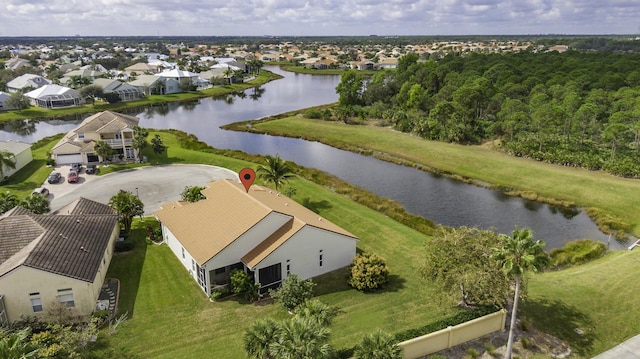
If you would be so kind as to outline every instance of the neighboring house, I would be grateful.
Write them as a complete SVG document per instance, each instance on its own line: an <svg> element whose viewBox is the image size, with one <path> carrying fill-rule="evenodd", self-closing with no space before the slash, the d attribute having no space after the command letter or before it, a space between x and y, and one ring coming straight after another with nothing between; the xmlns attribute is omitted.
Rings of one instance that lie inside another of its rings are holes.
<svg viewBox="0 0 640 359"><path fill-rule="evenodd" d="M108 79L104 79L100 78L93 81L93 85L94 84L102 88L104 93L117 93L122 101L126 101L139 99L143 96L143 92L137 87L131 85L127 83L124 83L118 80Z"/></svg>
<svg viewBox="0 0 640 359"><path fill-rule="evenodd" d="M8 92L19 92L23 90L28 88L35 89L39 88L45 85L51 84L51 81L41 76L32 74L25 74L15 78L7 83L6 87Z"/></svg>
<svg viewBox="0 0 640 359"><path fill-rule="evenodd" d="M118 236L120 231L117 214L108 206L84 198L80 198L58 212L60 214L37 215L17 206L0 217L0 308L5 309L0 314L0 320L6 324L18 320L22 316L41 316L53 302L61 302L74 309L79 315L89 315L94 311L113 253L115 240Z"/></svg>
<svg viewBox="0 0 640 359"><path fill-rule="evenodd" d="M79 163L87 164L113 159L132 160L136 158L137 154L131 144L134 133L133 129L139 122L138 118L111 111L104 111L90 116L81 122L77 127L66 134L52 149L52 157L58 165L64 164ZM105 141L114 149L115 153L111 158L101 158L95 153L94 148L96 142L101 140Z"/></svg>
<svg viewBox="0 0 640 359"><path fill-rule="evenodd" d="M73 77L77 76L81 78L85 78L92 82L95 79L103 77L104 75L108 75L108 71L98 71L91 68L79 68L81 69L72 70L66 73L65 73L63 77L59 79L59 83L64 84L69 84L69 83Z"/></svg>
<svg viewBox="0 0 640 359"><path fill-rule="evenodd" d="M76 106L84 103L83 98L77 90L62 86L53 84L46 85L32 91L25 93L25 96L29 97L32 105L50 109Z"/></svg>
<svg viewBox="0 0 640 359"><path fill-rule="evenodd" d="M398 58L385 58L381 60L376 64L376 68L383 69L393 69L397 68L398 62Z"/></svg>
<svg viewBox="0 0 640 359"><path fill-rule="evenodd" d="M7 106L9 105L6 105L7 100L12 96L6 92L0 91L0 111L14 109Z"/></svg>
<svg viewBox="0 0 640 359"><path fill-rule="evenodd" d="M128 84L137 88L145 95L158 94L166 94L166 79L159 77L155 75L138 75L133 81L129 81ZM172 86L178 87L177 81L171 80Z"/></svg>
<svg viewBox="0 0 640 359"><path fill-rule="evenodd" d="M156 65L152 65L142 62L138 63L137 63L125 68L124 71L131 74L135 72L138 75L146 73L157 73L158 71L158 66Z"/></svg>
<svg viewBox="0 0 640 359"><path fill-rule="evenodd" d="M375 63L369 60L363 60L361 61L352 62L351 67L356 69L359 70L371 70L375 67Z"/></svg>
<svg viewBox="0 0 640 359"><path fill-rule="evenodd" d="M187 80L191 83L197 83L198 79L198 74L187 71L176 69L165 71L158 74L157 75L165 80L165 93L168 94L182 92L182 91L179 85L181 80Z"/></svg>
<svg viewBox="0 0 640 359"><path fill-rule="evenodd" d="M9 152L13 154L13 159L15 164L15 168L10 168L3 164L3 174L6 178L14 174L33 160L31 149L31 144L15 141L0 141L0 151L5 151Z"/></svg>
<svg viewBox="0 0 640 359"><path fill-rule="evenodd" d="M290 274L296 274L302 279L308 279L350 265L356 253L357 237L290 199L268 188L254 185L246 192L242 184L231 180L220 180L211 183L201 193L207 198L194 203L176 202L166 204L154 215L160 220L164 239L178 259L205 293L210 294L212 289L228 284L230 272L234 269L240 269L253 274L255 282L260 283L262 293L279 286Z"/></svg>
<svg viewBox="0 0 640 359"><path fill-rule="evenodd" d="M4 62L4 65L5 69L17 71L16 70L22 69L21 68L30 66L29 61L18 57L16 57L11 59Z"/></svg>

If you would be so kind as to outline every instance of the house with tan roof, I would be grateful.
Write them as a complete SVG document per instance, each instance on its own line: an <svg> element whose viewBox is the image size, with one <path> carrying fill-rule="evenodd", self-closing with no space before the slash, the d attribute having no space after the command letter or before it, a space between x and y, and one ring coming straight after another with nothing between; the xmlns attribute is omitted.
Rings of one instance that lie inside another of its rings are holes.
<svg viewBox="0 0 640 359"><path fill-rule="evenodd" d="M234 269L243 270L253 276L256 283L261 283L261 293L276 287L292 273L304 280L350 265L356 253L357 238L352 234L285 196L266 187L254 185L247 192L240 182L229 180L211 182L202 192L206 199L193 203L179 201L166 204L154 214L161 222L164 241L193 278L207 295L214 289L228 284L230 272Z"/></svg>
<svg viewBox="0 0 640 359"><path fill-rule="evenodd" d="M68 132L52 149L52 157L58 165L76 163L95 163L116 158L120 158L123 160L133 160L137 158L137 153L135 149L131 147L135 127L139 121L137 117L127 115L111 111L104 111L90 116L85 119L74 129ZM94 152L94 147L97 142L102 140L106 142L114 149L115 153L111 158L101 158Z"/></svg>
<svg viewBox="0 0 640 359"><path fill-rule="evenodd" d="M53 302L61 302L74 309L79 315L90 315L95 308L114 250L114 243L119 234L118 216L110 207L81 197L55 214L36 215L18 206L0 216L0 325L10 323L17 320L22 316L41 316Z"/></svg>

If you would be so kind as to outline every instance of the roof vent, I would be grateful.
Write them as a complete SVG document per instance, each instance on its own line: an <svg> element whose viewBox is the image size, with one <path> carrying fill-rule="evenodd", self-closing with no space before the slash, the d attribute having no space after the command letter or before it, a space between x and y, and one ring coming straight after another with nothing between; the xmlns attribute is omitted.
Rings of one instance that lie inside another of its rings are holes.
<svg viewBox="0 0 640 359"><path fill-rule="evenodd" d="M78 218L76 221L77 224L80 224L80 220Z"/></svg>
<svg viewBox="0 0 640 359"><path fill-rule="evenodd" d="M321 221L322 221L322 217L319 217L318 220Z"/></svg>
<svg viewBox="0 0 640 359"><path fill-rule="evenodd" d="M288 206L288 203L285 203L285 206Z"/></svg>

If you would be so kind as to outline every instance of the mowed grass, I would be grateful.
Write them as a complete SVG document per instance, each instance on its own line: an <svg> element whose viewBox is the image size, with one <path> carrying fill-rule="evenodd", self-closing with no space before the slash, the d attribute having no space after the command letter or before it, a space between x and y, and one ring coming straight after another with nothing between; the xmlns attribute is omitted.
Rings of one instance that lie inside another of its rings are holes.
<svg viewBox="0 0 640 359"><path fill-rule="evenodd" d="M266 303L250 304L234 299L211 303L166 245L145 245L143 230L136 230L137 244L135 252L115 255L108 276L119 278L123 282L119 312L129 312L131 319L122 325L117 336L105 336L101 351L106 356L117 352L126 353L128 357L156 358L218 357L223 358L245 358L242 342L242 335L255 319L268 316L280 319L288 318L288 314L278 304ZM305 180L296 179L290 184L298 189L294 199L305 203L323 216L360 237L359 249L379 254L386 258L392 277L387 289L376 293L361 293L346 286L345 270L340 270L315 279L317 297L324 302L337 307L342 311L332 327L333 344L338 348L349 348L358 343L364 334L379 328L391 333L421 326L458 312L452 303L446 303L438 294L436 288L421 279L419 272L422 258L421 250L429 238L373 211Z"/></svg>
<svg viewBox="0 0 640 359"><path fill-rule="evenodd" d="M631 251L617 251L590 263L559 271L533 276L528 284L528 298L524 300L521 309L521 316L525 317L537 327L569 343L574 353L581 357L589 358L606 350L640 333L640 307L638 303L638 293L640 293L640 282L636 277L640 262L640 250L636 249ZM585 333L579 335L577 329Z"/></svg>
<svg viewBox="0 0 640 359"><path fill-rule="evenodd" d="M449 173L490 183L495 186L527 192L537 196L569 202L581 207L596 208L613 215L629 224L633 234L640 237L640 181L636 179L627 179L613 176L603 172L559 166L511 156L500 151L480 146L465 146L425 140L421 138L382 127L347 125L342 123L305 119L298 116L253 124L256 128L262 131L295 137L302 137L335 145L339 147L365 149L388 154L404 160L421 164Z"/></svg>

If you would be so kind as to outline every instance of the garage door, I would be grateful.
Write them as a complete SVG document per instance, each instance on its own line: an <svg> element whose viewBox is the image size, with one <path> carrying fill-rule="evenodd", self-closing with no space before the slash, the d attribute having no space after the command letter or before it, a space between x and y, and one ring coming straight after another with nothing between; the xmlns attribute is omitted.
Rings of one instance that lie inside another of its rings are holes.
<svg viewBox="0 0 640 359"><path fill-rule="evenodd" d="M74 154L56 155L56 163L57 165L61 165L75 163L82 163L82 156L79 152L78 154Z"/></svg>

